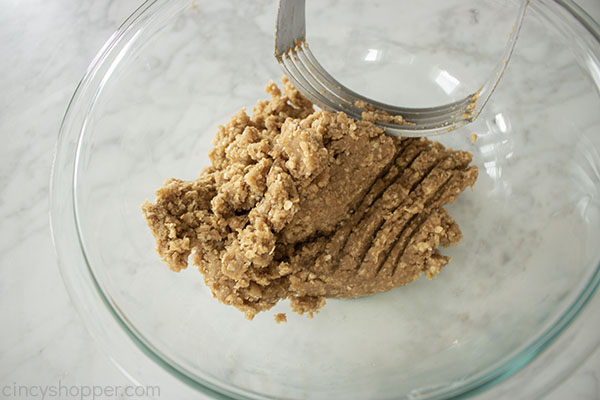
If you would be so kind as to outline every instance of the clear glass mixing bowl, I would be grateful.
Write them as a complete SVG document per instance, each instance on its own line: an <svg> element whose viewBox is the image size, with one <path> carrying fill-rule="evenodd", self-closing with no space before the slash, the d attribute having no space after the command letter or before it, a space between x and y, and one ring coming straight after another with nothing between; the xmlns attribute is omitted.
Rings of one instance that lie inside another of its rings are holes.
<svg viewBox="0 0 600 400"><path fill-rule="evenodd" d="M264 398L425 399L469 395L495 385L535 358L571 322L594 293L600 278L600 62L600 28L570 1L532 0L512 61L492 100L476 123L437 138L446 145L472 151L481 174L473 192L467 191L449 209L464 231L461 244L445 251L454 260L438 277L375 296L353 300L333 300L312 320L288 313L288 324L274 325L273 313L290 311L286 302L248 322L240 312L215 301L194 267L178 274L168 271L153 249L155 244L139 208L169 176L192 180L208 162L207 155L216 127L243 106L252 107L270 79L278 81L282 72L272 56L276 4L272 1L149 0L122 25L97 56L74 95L61 129L53 175L51 207L54 238L65 282L94 336L104 343L110 355L134 378L152 371L163 377L165 371L194 388L216 397ZM357 92L394 104L409 106L437 105L476 90L501 54L517 8L495 1L444 1L402 2L381 0L370 2L309 1L307 15L308 40L314 53L332 74ZM567 362L554 377L564 376L574 365ZM581 349L590 350L599 343L595 336ZM538 393L552 386L546 381L535 388ZM586 319L598 323L594 313Z"/></svg>

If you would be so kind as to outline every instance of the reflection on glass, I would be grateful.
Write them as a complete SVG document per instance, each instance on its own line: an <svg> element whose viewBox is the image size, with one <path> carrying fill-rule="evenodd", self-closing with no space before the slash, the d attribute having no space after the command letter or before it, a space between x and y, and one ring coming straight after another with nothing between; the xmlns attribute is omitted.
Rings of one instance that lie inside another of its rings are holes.
<svg viewBox="0 0 600 400"><path fill-rule="evenodd" d="M490 161L484 163L484 166L488 175L492 178L494 179L502 177L501 176L501 168L497 165L496 161Z"/></svg>
<svg viewBox="0 0 600 400"><path fill-rule="evenodd" d="M503 114L499 113L495 115L494 121L499 131L504 133L508 131L508 124Z"/></svg>
<svg viewBox="0 0 600 400"><path fill-rule="evenodd" d="M443 89L446 94L450 94L459 86L460 82L459 80L450 74L445 70L441 70L435 79L435 82Z"/></svg>
<svg viewBox="0 0 600 400"><path fill-rule="evenodd" d="M366 61L376 61L380 59L380 53L379 49L368 49L368 51L364 59Z"/></svg>
<svg viewBox="0 0 600 400"><path fill-rule="evenodd" d="M596 85L596 86L600 87L600 68L598 65L598 60L594 60L596 59L591 56L593 55L588 55L587 62L590 72L590 74Z"/></svg>

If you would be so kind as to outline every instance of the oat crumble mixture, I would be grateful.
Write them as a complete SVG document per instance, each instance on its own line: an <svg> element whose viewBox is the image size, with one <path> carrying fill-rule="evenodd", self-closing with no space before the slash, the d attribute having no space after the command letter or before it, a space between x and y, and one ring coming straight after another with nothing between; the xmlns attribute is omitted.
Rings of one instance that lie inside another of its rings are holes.
<svg viewBox="0 0 600 400"><path fill-rule="evenodd" d="M311 316L325 304L325 298L353 298L387 291L414 281L423 273L429 280L451 261L437 249L458 243L461 238L459 227L443 206L454 201L463 190L476 182L478 171L469 152L453 150L424 139L390 137L368 117L358 122L344 114L317 110L284 78L283 93L273 81L265 89L272 99L258 102L249 117L243 109L219 128L209 155L212 165L204 169L196 180L169 179L157 190L155 203L147 202L141 207L157 243L157 252L172 271L180 271L192 263L198 267L213 295L222 303L236 307L250 320L259 312L270 309L281 300L289 298L293 311ZM285 314L276 314L276 322L285 322Z"/></svg>

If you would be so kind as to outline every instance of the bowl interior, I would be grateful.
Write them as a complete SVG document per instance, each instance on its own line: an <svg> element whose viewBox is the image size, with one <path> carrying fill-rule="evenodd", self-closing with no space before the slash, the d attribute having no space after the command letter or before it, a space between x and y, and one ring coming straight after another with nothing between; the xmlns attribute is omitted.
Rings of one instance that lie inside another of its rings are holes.
<svg viewBox="0 0 600 400"><path fill-rule="evenodd" d="M120 53L107 69L90 107L79 143L74 183L77 223L88 263L103 290L122 317L157 356L201 384L210 384L247 397L302 398L309 397L384 398L431 394L465 384L483 373L491 373L540 337L562 315L598 268L600 257L600 100L593 73L600 74L594 48L583 42L573 43L576 22L564 16L562 25L553 23L556 14L550 1L531 7L508 71L481 117L472 125L436 138L445 145L472 151L481 173L473 191L465 191L449 209L465 236L459 245L442 251L453 258L452 263L432 282L422 278L409 286L375 296L352 300L328 300L325 308L312 320L288 312L288 324L275 325L272 314L290 311L286 302L248 322L240 312L215 301L194 267L180 273L169 272L154 250L155 244L139 208L167 178L194 179L208 162L207 154L216 128L244 105L250 111L256 100L266 98L263 88L269 80L279 81L282 74L272 55L275 6L272 1L243 1L173 0L158 4L132 25L130 39L117 43ZM382 0L371 2L308 2L307 38L315 55L336 78L363 94L398 105L417 106L441 104L477 90L500 56L517 9L496 1L426 1L427 5ZM471 133L476 133L479 140L471 144Z"/></svg>

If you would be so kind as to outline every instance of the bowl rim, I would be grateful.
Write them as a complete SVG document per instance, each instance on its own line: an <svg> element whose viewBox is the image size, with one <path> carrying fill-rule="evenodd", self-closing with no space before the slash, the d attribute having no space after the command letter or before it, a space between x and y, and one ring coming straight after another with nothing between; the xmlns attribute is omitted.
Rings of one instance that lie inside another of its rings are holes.
<svg viewBox="0 0 600 400"><path fill-rule="evenodd" d="M69 127L82 117L77 111L78 101L93 89L92 81L108 58L118 50L119 45L140 20L153 12L155 8L172 0L146 0L124 21L96 55L82 78L69 102L59 130L52 166L50 186L50 223L52 239L58 259L59 268L66 287L88 330L96 337L90 318L89 308L81 300L84 293L74 287L75 280L65 260L64 251L65 239L63 234L67 223L76 234L78 248L85 267L78 271L93 289L104 308L135 346L147 357L181 382L214 398L225 399L246 398L270 398L262 394L233 387L222 387L217 383L199 379L168 357L162 355L126 317L109 295L104 292L94 273L85 253L83 241L76 212L75 188L77 163L81 130L77 133L75 154L67 150L73 150L72 142L67 146ZM531 343L482 373L475 374L458 387L451 386L425 395L422 399L456 399L469 397L490 389L512 376L522 369L553 343L572 323L594 296L600 284L600 263L579 293L558 319ZM572 0L550 0L574 17L578 23L588 31L596 41L600 45L600 25L588 14ZM65 205L59 186L65 186L65 182L70 182L70 195ZM66 170L73 174L68 177L61 173L64 165L74 167Z"/></svg>

